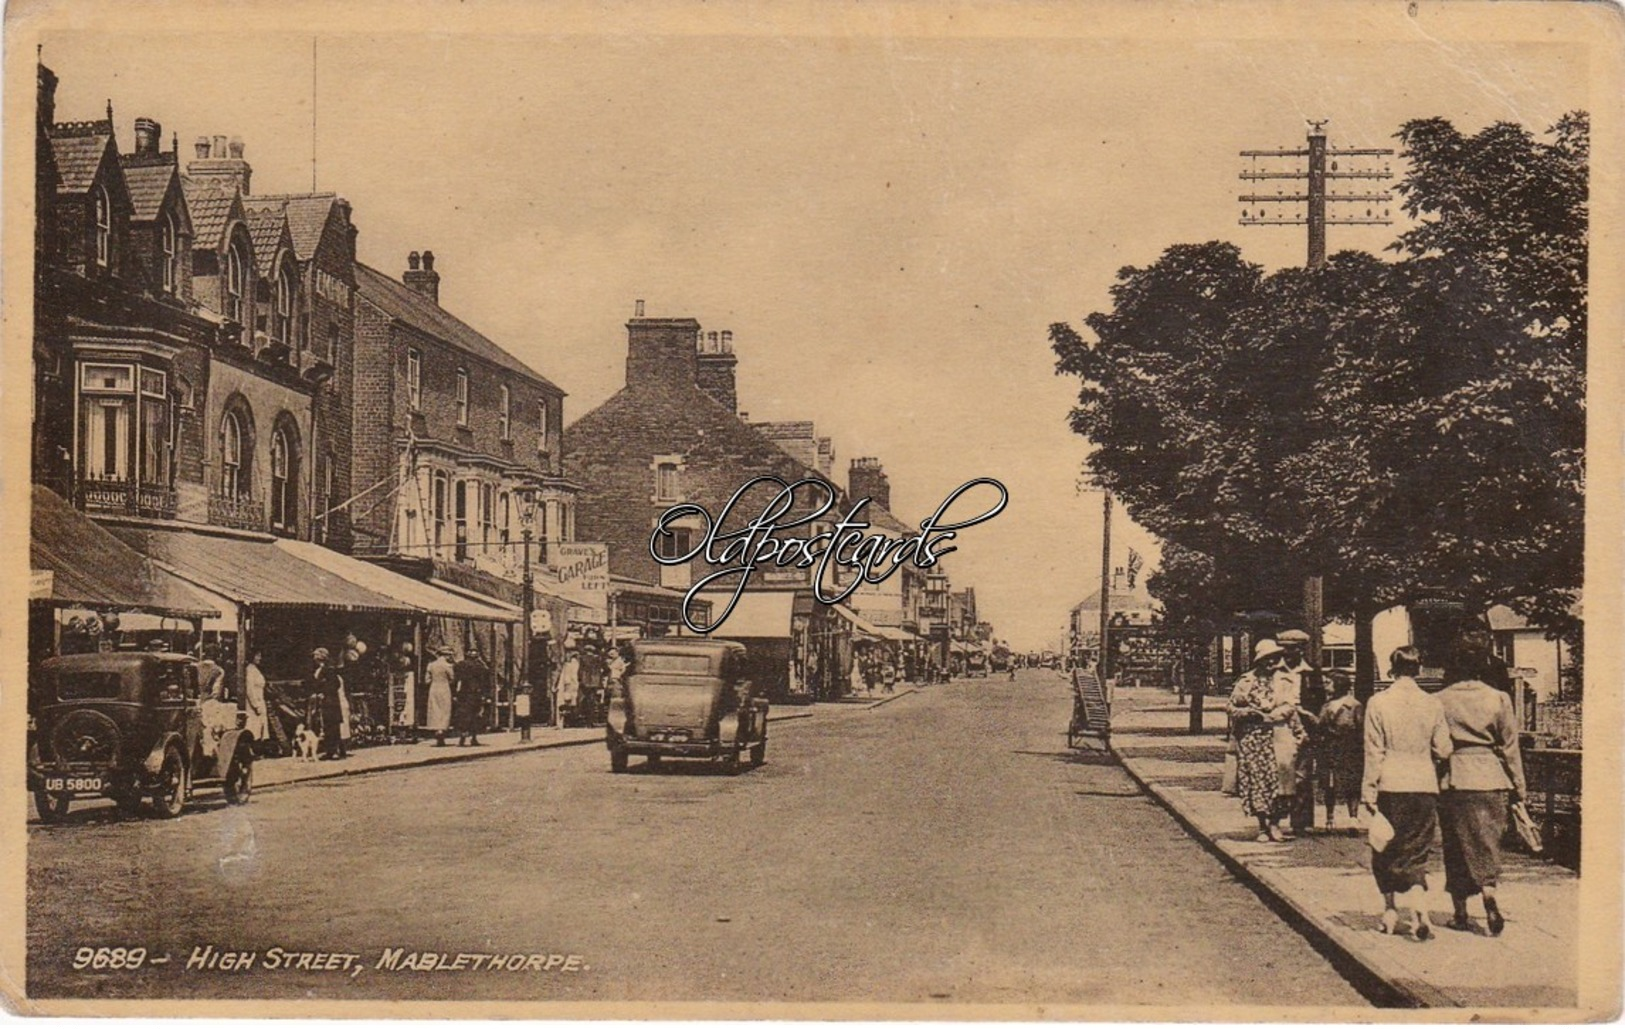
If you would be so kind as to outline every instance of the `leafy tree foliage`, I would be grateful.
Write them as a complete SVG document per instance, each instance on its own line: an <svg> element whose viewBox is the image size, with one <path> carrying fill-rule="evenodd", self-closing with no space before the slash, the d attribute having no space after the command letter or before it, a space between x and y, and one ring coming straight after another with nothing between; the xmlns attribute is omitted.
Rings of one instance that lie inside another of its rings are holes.
<svg viewBox="0 0 1625 1029"><path fill-rule="evenodd" d="M1154 580L1171 617L1208 618L1218 605L1293 607L1300 575L1325 574L1328 610L1372 609L1424 586L1447 588L1474 606L1505 602L1568 636L1576 626L1567 613L1582 578L1588 130L1584 114L1570 114L1541 141L1519 126L1499 122L1468 138L1440 118L1410 122L1399 133L1410 169L1398 189L1415 224L1394 243L1391 263L1357 251L1337 254L1320 270L1287 269L1267 275L1226 242L1173 246L1148 268L1122 268L1112 290L1112 308L1084 319L1092 340L1062 322L1050 328L1059 371L1083 380L1071 426L1095 442L1090 468L1144 526L1169 542L1172 560Z"/></svg>

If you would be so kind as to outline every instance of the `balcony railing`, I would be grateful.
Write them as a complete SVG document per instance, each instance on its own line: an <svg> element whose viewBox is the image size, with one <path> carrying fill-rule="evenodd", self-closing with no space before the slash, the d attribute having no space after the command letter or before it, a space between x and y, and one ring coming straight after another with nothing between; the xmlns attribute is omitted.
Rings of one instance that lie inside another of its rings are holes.
<svg viewBox="0 0 1625 1029"><path fill-rule="evenodd" d="M209 498L209 523L223 527L259 531L266 531L268 525L266 508L263 499L250 494L231 495L213 492Z"/></svg>
<svg viewBox="0 0 1625 1029"><path fill-rule="evenodd" d="M176 491L166 486L141 484L118 480L81 480L78 485L79 505L83 510L93 513L132 515L151 518L172 519L176 516L177 496Z"/></svg>

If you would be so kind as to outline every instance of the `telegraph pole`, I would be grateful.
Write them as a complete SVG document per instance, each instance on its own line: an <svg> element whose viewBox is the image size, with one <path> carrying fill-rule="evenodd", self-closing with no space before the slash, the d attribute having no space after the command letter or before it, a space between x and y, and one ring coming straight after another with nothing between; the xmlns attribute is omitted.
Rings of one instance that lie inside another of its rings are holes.
<svg viewBox="0 0 1625 1029"><path fill-rule="evenodd" d="M1390 180L1392 148L1329 148L1325 129L1328 119L1310 120L1305 149L1243 150L1239 155L1251 161L1239 177L1256 191L1238 196L1243 206L1239 224L1246 226L1307 226L1307 269L1322 270L1327 260L1326 229L1328 225L1389 225L1392 194L1379 184ZM1306 576L1303 583L1303 617L1310 640L1306 657L1313 666L1321 667L1323 618L1323 578L1317 574ZM1352 180L1353 191L1339 193L1328 188L1328 180ZM1267 182L1292 183L1293 193L1278 184L1273 194L1257 192ZM1328 203L1356 205L1328 217ZM1288 161L1291 167L1260 166L1259 162ZM1376 158L1385 159L1379 169ZM1268 205L1283 205L1272 211ZM1362 635L1357 619L1357 637ZM1304 191L1297 192L1300 181Z"/></svg>
<svg viewBox="0 0 1625 1029"><path fill-rule="evenodd" d="M1101 685L1104 690L1107 677L1107 638L1110 609L1111 567L1111 538L1112 496L1109 490L1103 490L1103 514L1102 561L1098 644L1099 654L1097 663Z"/></svg>

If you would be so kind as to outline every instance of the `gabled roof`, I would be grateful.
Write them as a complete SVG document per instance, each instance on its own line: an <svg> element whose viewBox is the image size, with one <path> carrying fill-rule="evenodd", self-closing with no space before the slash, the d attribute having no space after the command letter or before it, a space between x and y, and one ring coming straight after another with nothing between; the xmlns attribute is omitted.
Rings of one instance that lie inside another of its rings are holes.
<svg viewBox="0 0 1625 1029"><path fill-rule="evenodd" d="M182 186L190 213L195 235L194 244L195 249L216 250L220 248L226 227L235 211L241 211L236 190L223 190L182 175Z"/></svg>
<svg viewBox="0 0 1625 1029"><path fill-rule="evenodd" d="M53 130L51 145L59 176L57 191L61 194L82 194L90 189L113 137L110 130L89 132L68 131L60 126Z"/></svg>
<svg viewBox="0 0 1625 1029"><path fill-rule="evenodd" d="M258 274L264 279L269 279L273 273L273 262L284 247L292 250L292 242L286 231L286 221L283 202L274 200L267 203L259 198L250 197L243 200L245 216L254 252Z"/></svg>
<svg viewBox="0 0 1625 1029"><path fill-rule="evenodd" d="M179 175L176 166L168 164L145 164L132 166L126 163L123 170L133 209L132 220L146 222L156 220L171 183Z"/></svg>
<svg viewBox="0 0 1625 1029"><path fill-rule="evenodd" d="M357 287L361 296L393 319L443 341L470 354L527 377L550 389L563 393L559 388L498 345L421 294L377 270L358 262L356 266Z"/></svg>
<svg viewBox="0 0 1625 1029"><path fill-rule="evenodd" d="M308 194L267 194L254 198L260 201L280 201L283 205L295 253L300 261L309 261L319 245L332 208L338 200L337 194L328 192Z"/></svg>

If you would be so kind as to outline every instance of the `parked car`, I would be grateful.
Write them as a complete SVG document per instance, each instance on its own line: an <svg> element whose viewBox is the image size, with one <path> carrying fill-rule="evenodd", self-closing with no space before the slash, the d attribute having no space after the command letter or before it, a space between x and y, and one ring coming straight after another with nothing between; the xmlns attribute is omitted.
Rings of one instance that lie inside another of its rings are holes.
<svg viewBox="0 0 1625 1029"><path fill-rule="evenodd" d="M966 653L966 677L988 677L988 654L978 649Z"/></svg>
<svg viewBox="0 0 1625 1029"><path fill-rule="evenodd" d="M753 768L766 761L768 701L756 695L752 683L745 677L746 647L738 642L706 639L636 640L632 645L632 660L625 686L610 702L605 737L613 773L625 772L631 755L645 755L652 766L665 757L706 759L718 762L730 774L738 773L745 752Z"/></svg>
<svg viewBox="0 0 1625 1029"><path fill-rule="evenodd" d="M42 822L60 821L78 796L110 797L126 815L138 813L149 798L155 816L178 817L196 786L219 783L229 803L246 804L252 788L253 741L235 704L201 698L196 661L188 656L168 653L116 652L66 656L43 661L31 689L36 729L27 759L27 784Z"/></svg>

